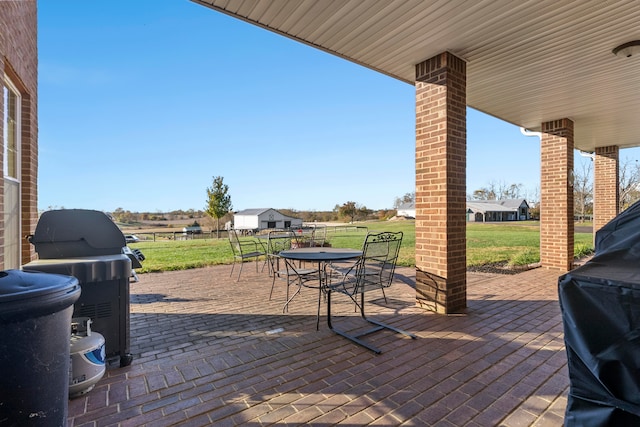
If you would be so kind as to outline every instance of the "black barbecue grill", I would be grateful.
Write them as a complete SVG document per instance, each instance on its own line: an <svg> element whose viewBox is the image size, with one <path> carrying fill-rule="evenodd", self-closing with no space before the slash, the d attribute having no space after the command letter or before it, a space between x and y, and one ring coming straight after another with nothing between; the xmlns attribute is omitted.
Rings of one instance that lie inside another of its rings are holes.
<svg viewBox="0 0 640 427"><path fill-rule="evenodd" d="M110 365L119 361L120 366L128 366L132 360L130 352L130 312L129 293L130 277L135 274L132 268L140 267L140 261L144 259L141 253L133 251L127 247L123 233L105 213L93 210L70 209L46 211L41 215L33 235L28 238L35 247L39 259L23 266L23 270L39 271L49 273L76 276L81 286L81 296L74 305L73 317L89 317L92 321L92 329L102 334L105 339L106 356Z"/></svg>

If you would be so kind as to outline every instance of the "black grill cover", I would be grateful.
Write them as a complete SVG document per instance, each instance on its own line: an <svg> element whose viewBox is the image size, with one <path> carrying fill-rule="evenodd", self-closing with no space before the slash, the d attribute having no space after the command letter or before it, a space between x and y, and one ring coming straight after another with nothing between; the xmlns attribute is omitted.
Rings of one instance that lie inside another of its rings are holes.
<svg viewBox="0 0 640 427"><path fill-rule="evenodd" d="M635 204L596 233L596 255L584 265L559 277L559 300L562 314L570 383L570 389L565 417L565 426L623 426L640 425L640 204Z"/></svg>
<svg viewBox="0 0 640 427"><path fill-rule="evenodd" d="M34 245L40 259L52 259L96 256L120 254L126 245L125 237L121 231L108 215L101 211L78 209L63 209L43 212L36 226L35 233L28 239Z"/></svg>
<svg viewBox="0 0 640 427"><path fill-rule="evenodd" d="M617 216L595 233L595 250L597 255L602 251L614 249L617 246L621 246L622 249L634 246L634 242L637 242L640 237L640 201L635 203Z"/></svg>

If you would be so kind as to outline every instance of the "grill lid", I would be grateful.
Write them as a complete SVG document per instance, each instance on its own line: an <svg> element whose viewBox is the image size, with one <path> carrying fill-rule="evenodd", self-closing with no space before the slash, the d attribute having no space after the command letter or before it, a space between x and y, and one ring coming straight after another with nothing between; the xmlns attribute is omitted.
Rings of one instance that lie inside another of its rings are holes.
<svg viewBox="0 0 640 427"><path fill-rule="evenodd" d="M29 237L29 241L34 245L40 259L50 259L80 257L121 254L126 244L125 237L121 231L108 215L101 211L80 209L47 210L41 215L33 235Z"/></svg>

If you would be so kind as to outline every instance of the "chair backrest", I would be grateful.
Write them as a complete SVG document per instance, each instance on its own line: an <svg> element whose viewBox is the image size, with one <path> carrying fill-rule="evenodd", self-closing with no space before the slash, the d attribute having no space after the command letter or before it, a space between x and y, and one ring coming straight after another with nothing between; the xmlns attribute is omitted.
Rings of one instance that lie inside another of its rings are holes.
<svg viewBox="0 0 640 427"><path fill-rule="evenodd" d="M232 251L234 255L235 256L242 255L242 247L239 240L237 233L235 229L229 229L228 232L229 240Z"/></svg>
<svg viewBox="0 0 640 427"><path fill-rule="evenodd" d="M315 228L314 226L312 238L310 246L315 247L323 247L326 239L326 226L316 226Z"/></svg>
<svg viewBox="0 0 640 427"><path fill-rule="evenodd" d="M313 228L306 226L302 226L300 227L294 227L290 229L294 238L293 248L309 247L312 240L313 232Z"/></svg>
<svg viewBox="0 0 640 427"><path fill-rule="evenodd" d="M291 249L291 242L295 239L294 232L290 231L270 231L268 234L268 253L272 255L277 255L281 251Z"/></svg>
<svg viewBox="0 0 640 427"><path fill-rule="evenodd" d="M279 253L282 251L292 249L292 244L295 240L295 236L293 231L287 231L281 230L279 231L271 231L268 233L267 248L267 260L270 264L270 268L273 272L277 272L280 270L279 265Z"/></svg>
<svg viewBox="0 0 640 427"><path fill-rule="evenodd" d="M401 231L397 232L390 232L368 233L363 244L363 254L358 266L356 268L357 288L357 292L364 292L382 287L389 287L393 279L403 235Z"/></svg>

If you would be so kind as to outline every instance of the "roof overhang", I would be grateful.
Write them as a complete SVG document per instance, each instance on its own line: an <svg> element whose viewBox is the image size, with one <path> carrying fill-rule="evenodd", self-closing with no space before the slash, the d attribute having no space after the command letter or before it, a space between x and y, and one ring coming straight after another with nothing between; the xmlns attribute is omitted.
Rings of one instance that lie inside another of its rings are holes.
<svg viewBox="0 0 640 427"><path fill-rule="evenodd" d="M414 84L415 65L447 50L467 62L467 103L470 107L526 129L539 132L542 122L566 118L574 121L575 148L592 153L595 147L616 145L622 148L640 146L640 54L628 58L614 55L612 51L617 46L640 38L640 3L634 0L607 2L556 0L517 1L509 0L483 0L471 1L449 0L432 1L418 0L295 0L191 0L213 9L354 62L410 84Z"/></svg>

